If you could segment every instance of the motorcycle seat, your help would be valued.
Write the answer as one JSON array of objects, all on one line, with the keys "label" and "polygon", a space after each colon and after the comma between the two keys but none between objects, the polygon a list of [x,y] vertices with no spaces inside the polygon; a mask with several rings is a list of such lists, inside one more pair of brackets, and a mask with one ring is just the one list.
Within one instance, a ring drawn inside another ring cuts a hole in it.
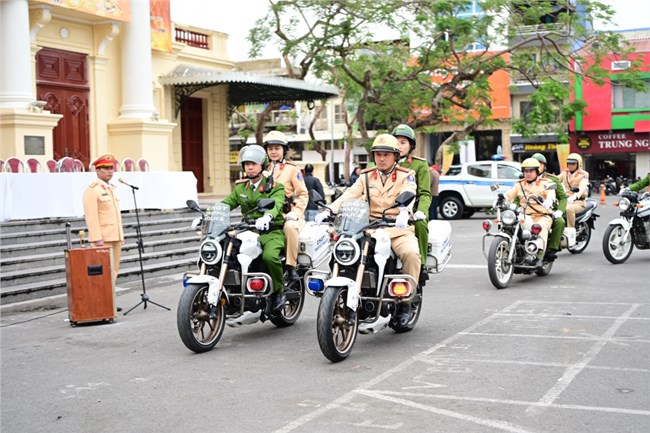
[{"label": "motorcycle seat", "polygon": [[596,206],[594,202],[590,201],[586,201],[585,204],[586,206],[584,210],[577,214],[576,215],[576,219],[578,219],[585,215],[588,211],[592,209]]}]

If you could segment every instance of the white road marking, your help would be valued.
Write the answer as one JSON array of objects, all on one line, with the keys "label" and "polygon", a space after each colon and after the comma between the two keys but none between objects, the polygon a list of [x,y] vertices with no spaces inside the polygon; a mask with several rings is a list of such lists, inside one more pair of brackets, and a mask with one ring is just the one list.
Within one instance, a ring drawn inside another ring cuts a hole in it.
[{"label": "white road marking", "polygon": [[[533,318],[555,318],[578,319],[583,319],[606,320],[614,320],[618,318],[618,316],[600,316],[578,315],[554,314],[548,314],[542,313],[538,314],[506,313],[499,313],[499,316],[510,317]],[[631,317],[627,320],[638,320],[645,321],[650,320],[650,317]]]},{"label": "white road marking", "polygon": [[470,332],[472,333],[462,333],[462,335],[471,336],[486,336],[503,337],[526,338],[562,339],[571,340],[580,340],[599,341],[615,343],[629,343],[633,342],[646,343],[650,343],[650,340],[634,339],[630,337],[619,337],[591,336],[571,336],[549,335],[525,334],[490,333]]},{"label": "white road marking", "polygon": [[466,269],[487,269],[487,265],[464,264],[449,264],[445,267],[447,268]]}]

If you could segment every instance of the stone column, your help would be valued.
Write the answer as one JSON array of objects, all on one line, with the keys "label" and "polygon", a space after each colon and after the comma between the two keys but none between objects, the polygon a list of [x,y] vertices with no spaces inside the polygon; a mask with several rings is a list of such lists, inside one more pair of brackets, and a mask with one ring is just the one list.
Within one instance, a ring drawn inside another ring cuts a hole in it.
[{"label": "stone column", "polygon": [[149,0],[134,0],[130,2],[131,10],[131,22],[125,24],[122,31],[123,35],[122,42],[122,105],[120,109],[120,118],[125,119],[131,118],[150,119],[155,111],[153,102],[152,67],[152,59],[150,25],[150,15]]},{"label": "stone column", "polygon": [[27,108],[35,99],[32,84],[32,65],[31,58],[29,9],[27,0],[1,0],[0,5],[0,108],[14,109]]}]

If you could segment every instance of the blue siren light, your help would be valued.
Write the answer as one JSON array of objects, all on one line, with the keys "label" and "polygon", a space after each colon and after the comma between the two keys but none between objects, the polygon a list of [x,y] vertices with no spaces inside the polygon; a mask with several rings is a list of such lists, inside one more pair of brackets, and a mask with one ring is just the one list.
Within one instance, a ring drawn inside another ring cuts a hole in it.
[{"label": "blue siren light", "polygon": [[310,290],[314,292],[318,292],[323,291],[324,287],[324,281],[321,279],[309,279],[308,284],[309,291]]}]

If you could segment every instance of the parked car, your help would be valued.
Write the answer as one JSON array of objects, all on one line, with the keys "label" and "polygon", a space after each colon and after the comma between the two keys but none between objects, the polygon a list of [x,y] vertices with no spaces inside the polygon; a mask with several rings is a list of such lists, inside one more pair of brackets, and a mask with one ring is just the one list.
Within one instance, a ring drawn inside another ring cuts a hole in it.
[{"label": "parked car", "polygon": [[439,191],[439,211],[442,218],[449,220],[454,219],[467,218],[473,215],[479,209],[491,207],[498,191],[492,191],[491,186],[499,183],[499,191],[503,192],[511,187],[518,180],[522,174],[520,163],[509,161],[496,161],[488,160],[484,161],[467,162],[460,165],[453,165],[444,176],[440,176]]}]

